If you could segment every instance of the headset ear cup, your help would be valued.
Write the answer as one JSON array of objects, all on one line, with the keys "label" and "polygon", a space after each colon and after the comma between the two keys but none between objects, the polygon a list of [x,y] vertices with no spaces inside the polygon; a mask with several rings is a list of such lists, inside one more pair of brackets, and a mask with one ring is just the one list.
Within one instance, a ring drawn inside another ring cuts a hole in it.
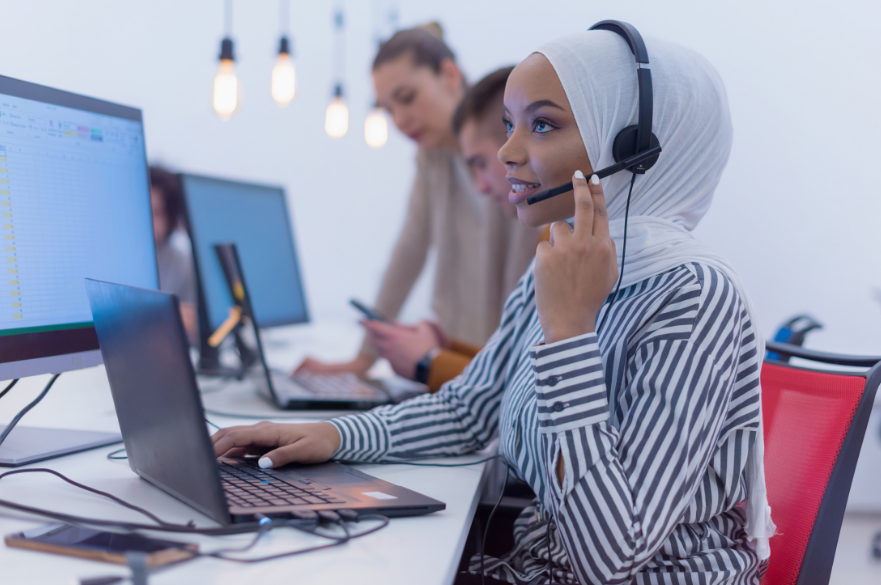
[{"label": "headset ear cup", "polygon": [[[631,125],[620,131],[616,137],[613,144],[613,156],[616,163],[624,160],[634,155],[636,150],[637,131],[638,125]],[[646,160],[643,164],[645,170],[649,170],[658,160],[659,154]],[[650,147],[660,146],[659,139],[652,133],[650,141]]]}]

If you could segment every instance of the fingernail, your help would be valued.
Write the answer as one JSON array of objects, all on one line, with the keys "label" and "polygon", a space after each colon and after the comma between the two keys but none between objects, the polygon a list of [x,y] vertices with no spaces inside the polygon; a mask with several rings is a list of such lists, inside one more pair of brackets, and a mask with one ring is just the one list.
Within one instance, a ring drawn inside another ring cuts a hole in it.
[{"label": "fingernail", "polygon": [[580,170],[576,170],[574,174],[574,177],[577,179],[583,179],[585,178],[583,172]]},{"label": "fingernail", "polygon": [[262,469],[265,469],[270,468],[274,465],[270,458],[266,457],[261,457],[258,462],[258,466]]},{"label": "fingernail", "polygon": [[593,174],[590,180],[593,185],[598,185],[600,184],[600,180],[598,176],[599,175]]}]

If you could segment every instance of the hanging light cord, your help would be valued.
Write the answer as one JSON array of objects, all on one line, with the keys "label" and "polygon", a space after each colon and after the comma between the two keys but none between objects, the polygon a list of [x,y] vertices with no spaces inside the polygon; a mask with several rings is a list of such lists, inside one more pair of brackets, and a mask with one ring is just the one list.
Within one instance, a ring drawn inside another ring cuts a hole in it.
[{"label": "hanging light cord", "polygon": [[233,14],[233,9],[232,0],[225,0],[224,26],[225,30],[225,37],[231,37],[232,24]]},{"label": "hanging light cord", "polygon": [[289,23],[290,18],[289,7],[289,0],[279,0],[279,14],[280,32],[281,36],[290,36]]},{"label": "hanging light cord", "polygon": [[334,64],[337,82],[337,86],[342,86],[345,65],[344,61],[345,55],[344,20],[343,6],[338,4],[334,15],[335,35],[335,62]]}]

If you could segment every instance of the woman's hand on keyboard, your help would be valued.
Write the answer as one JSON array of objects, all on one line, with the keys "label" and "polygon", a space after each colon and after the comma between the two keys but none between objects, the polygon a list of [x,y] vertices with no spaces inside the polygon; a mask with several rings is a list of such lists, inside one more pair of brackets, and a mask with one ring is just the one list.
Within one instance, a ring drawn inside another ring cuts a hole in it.
[{"label": "woman's hand on keyboard", "polygon": [[242,457],[246,455],[262,455],[258,463],[261,468],[278,468],[290,463],[321,463],[329,460],[339,448],[341,439],[336,427],[330,423],[278,424],[264,421],[251,426],[235,426],[222,429],[211,437],[216,457]]}]

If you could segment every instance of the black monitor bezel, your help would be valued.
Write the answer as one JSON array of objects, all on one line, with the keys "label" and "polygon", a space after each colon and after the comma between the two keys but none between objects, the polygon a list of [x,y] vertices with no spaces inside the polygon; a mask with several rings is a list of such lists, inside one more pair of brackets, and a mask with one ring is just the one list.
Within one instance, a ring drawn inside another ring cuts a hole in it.
[{"label": "black monitor bezel", "polygon": [[[0,335],[0,364],[75,354],[100,349],[94,325],[45,331]],[[3,96],[8,96],[37,101],[57,106],[110,116],[140,123],[143,131],[143,117],[140,109],[0,75],[0,102]],[[145,169],[149,168],[147,162],[145,140],[144,142],[144,157]],[[155,280],[158,289],[158,263],[155,267]],[[148,177],[147,193],[149,198],[149,172]]]},{"label": "black monitor bezel", "polygon": [[196,243],[197,239],[197,234],[190,219],[191,215],[190,203],[187,193],[185,177],[190,177],[248,187],[255,187],[276,190],[280,192],[286,219],[286,225],[295,263],[295,269],[301,278],[297,278],[300,297],[303,301],[303,317],[299,319],[267,320],[260,321],[260,329],[307,323],[311,321],[308,301],[303,284],[301,265],[293,227],[293,218],[288,203],[286,190],[283,186],[278,185],[233,179],[218,176],[195,173],[180,173],[179,178],[184,200],[185,220],[190,239],[196,283],[200,331],[200,337],[208,338],[212,332],[202,281],[201,265]]}]

